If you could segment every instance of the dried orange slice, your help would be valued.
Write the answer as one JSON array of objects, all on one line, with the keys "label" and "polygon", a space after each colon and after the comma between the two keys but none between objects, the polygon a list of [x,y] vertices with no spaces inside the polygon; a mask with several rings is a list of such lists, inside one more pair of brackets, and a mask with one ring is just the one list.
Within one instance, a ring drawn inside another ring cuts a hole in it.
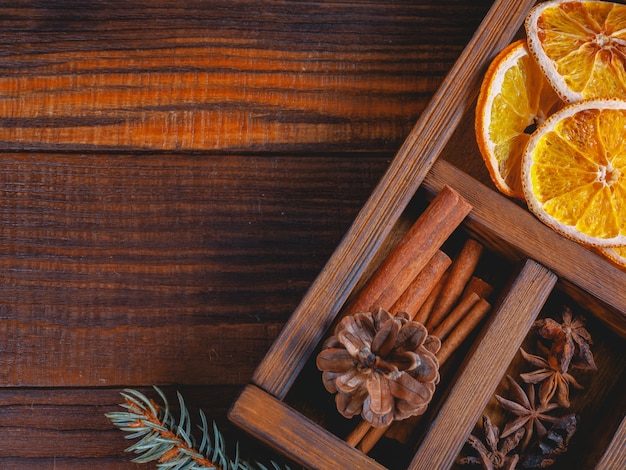
[{"label": "dried orange slice", "polygon": [[600,250],[601,253],[619,267],[626,270],[626,246],[622,247],[618,247],[602,248]]},{"label": "dried orange slice", "polygon": [[480,151],[492,179],[497,188],[506,195],[523,199],[523,192],[520,179],[521,156],[530,134],[547,116],[560,106],[561,101],[550,85],[546,81],[541,72],[528,52],[525,41],[521,40],[511,44],[497,55],[491,63],[483,80],[477,103],[475,125],[477,140]]},{"label": "dried orange slice", "polygon": [[549,81],[555,88],[564,101],[573,102],[584,99],[603,98],[626,98],[626,5],[601,1],[576,1],[559,0],[542,3],[531,10],[525,21],[525,26],[529,50],[536,60]]},{"label": "dried orange slice", "polygon": [[522,160],[522,184],[529,209],[548,225],[562,234],[587,245],[605,247],[626,245],[626,100],[587,100],[566,106],[546,120],[530,138]]}]

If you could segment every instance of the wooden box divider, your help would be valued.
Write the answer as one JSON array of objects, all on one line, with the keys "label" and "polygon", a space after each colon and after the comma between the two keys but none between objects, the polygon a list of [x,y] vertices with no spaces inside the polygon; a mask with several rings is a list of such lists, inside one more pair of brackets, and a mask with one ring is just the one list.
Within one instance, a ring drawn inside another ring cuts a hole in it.
[{"label": "wooden box divider", "polygon": [[232,421],[257,439],[275,449],[279,449],[283,454],[308,468],[324,468],[336,470],[340,461],[342,469],[369,469],[376,470],[385,468],[361,452],[299,413],[291,407],[254,385],[247,385],[231,410],[229,416]]}]

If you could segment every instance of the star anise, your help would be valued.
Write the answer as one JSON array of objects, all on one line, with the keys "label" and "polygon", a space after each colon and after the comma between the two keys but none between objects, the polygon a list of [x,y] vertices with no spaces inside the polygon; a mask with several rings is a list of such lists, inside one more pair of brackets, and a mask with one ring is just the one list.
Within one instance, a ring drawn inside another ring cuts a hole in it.
[{"label": "star anise", "polygon": [[377,427],[389,424],[394,420],[404,419],[424,412],[433,395],[435,387],[439,380],[438,361],[435,355],[441,344],[437,337],[429,336],[425,327],[420,323],[411,321],[405,313],[398,313],[395,317],[382,308],[375,313],[362,312],[344,317],[335,329],[334,334],[324,343],[324,348],[317,357],[316,365],[322,372],[323,383],[328,391],[337,394],[335,400],[339,412],[346,417],[350,418],[360,413],[364,420]]},{"label": "star anise", "polygon": [[478,437],[471,435],[467,438],[467,443],[473,447],[478,453],[480,457],[469,456],[456,460],[460,464],[466,464],[481,465],[486,470],[504,469],[509,470],[514,470],[519,460],[519,455],[515,454],[509,455],[518,445],[525,431],[524,428],[520,428],[501,441],[499,428],[493,424],[488,416],[484,414],[483,419],[484,444]]},{"label": "star anise", "polygon": [[535,428],[539,436],[546,434],[546,428],[541,421],[554,422],[559,419],[547,414],[559,406],[557,403],[537,404],[535,400],[535,389],[533,384],[527,384],[527,392],[511,377],[507,375],[507,379],[509,383],[509,390],[512,400],[506,399],[496,394],[496,398],[503,408],[517,417],[514,420],[506,424],[502,433],[502,437],[506,437],[512,434],[521,428],[525,428],[525,436],[521,447],[524,449],[529,442],[533,434]]},{"label": "star anise", "polygon": [[570,384],[579,390],[583,388],[567,370],[563,373],[553,356],[549,356],[547,360],[541,357],[527,353],[520,347],[520,352],[525,360],[539,369],[531,372],[520,374],[520,378],[526,383],[539,385],[539,399],[542,406],[546,406],[554,396],[558,404],[566,408],[570,406],[569,393],[569,386]]},{"label": "star anise", "polygon": [[531,446],[522,458],[522,464],[523,468],[544,468],[553,465],[558,457],[566,452],[570,441],[576,430],[579,418],[576,414],[570,414],[560,419],[554,423],[545,435]]},{"label": "star anise", "polygon": [[565,306],[562,312],[563,323],[559,323],[551,318],[547,318],[535,321],[534,325],[539,335],[544,338],[552,341],[552,343],[550,355],[555,357],[561,372],[566,373],[570,365],[579,368],[596,370],[597,368],[590,347],[592,340],[591,336],[585,328],[585,318],[579,315],[573,318],[572,312],[569,307]]}]

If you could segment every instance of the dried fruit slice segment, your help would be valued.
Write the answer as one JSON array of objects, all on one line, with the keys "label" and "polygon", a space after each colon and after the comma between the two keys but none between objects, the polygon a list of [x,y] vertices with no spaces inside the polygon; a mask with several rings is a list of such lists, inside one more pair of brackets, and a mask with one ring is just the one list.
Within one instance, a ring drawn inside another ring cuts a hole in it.
[{"label": "dried fruit slice segment", "polygon": [[558,0],[541,3],[531,10],[525,21],[528,45],[530,51],[550,82],[565,101],[570,102],[595,98],[626,98],[626,5],[601,1],[582,1]]},{"label": "dried fruit slice segment", "polygon": [[561,101],[530,56],[526,47],[525,41],[521,40],[510,45],[497,55],[491,64],[484,78],[477,103],[475,124],[477,140],[481,154],[495,186],[506,195],[522,199],[523,195],[520,178],[521,156],[530,135],[536,126],[542,122],[560,106]]},{"label": "dried fruit slice segment", "polygon": [[562,234],[590,246],[622,246],[626,244],[626,100],[590,100],[569,105],[551,116],[530,138],[522,162],[522,184],[529,209],[548,225]]},{"label": "dried fruit slice segment", "polygon": [[626,271],[626,246],[621,247],[615,247],[603,248],[599,250],[604,256],[608,258],[619,267]]}]

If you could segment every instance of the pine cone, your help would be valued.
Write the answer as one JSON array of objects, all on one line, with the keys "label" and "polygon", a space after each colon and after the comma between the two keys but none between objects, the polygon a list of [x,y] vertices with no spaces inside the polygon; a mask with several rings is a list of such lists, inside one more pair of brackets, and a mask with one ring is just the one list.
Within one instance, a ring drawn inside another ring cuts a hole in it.
[{"label": "pine cone", "polygon": [[439,381],[439,364],[435,355],[441,345],[439,339],[430,335],[421,323],[411,321],[406,313],[398,313],[395,317],[382,308],[375,313],[362,312],[344,317],[335,329],[334,334],[325,342],[324,347],[317,357],[316,365],[322,372],[323,383],[328,391],[336,395],[337,410],[344,416],[350,418],[360,413],[364,420],[376,427],[387,425],[393,421],[424,413],[433,395],[436,385]]}]

